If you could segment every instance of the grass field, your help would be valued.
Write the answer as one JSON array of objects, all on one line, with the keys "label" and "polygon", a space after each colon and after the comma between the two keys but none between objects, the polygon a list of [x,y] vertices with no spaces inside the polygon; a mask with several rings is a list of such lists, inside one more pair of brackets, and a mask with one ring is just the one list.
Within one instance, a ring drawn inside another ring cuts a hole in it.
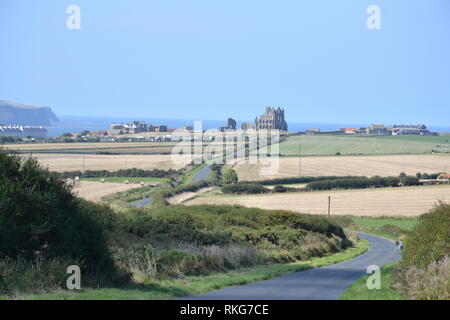
[{"label": "grass field", "polygon": [[333,264],[348,260],[362,254],[368,250],[369,245],[367,241],[363,240],[359,240],[353,247],[332,255],[290,264],[278,264],[252,267],[220,274],[214,274],[206,276],[188,277],[177,280],[156,281],[125,288],[85,289],[78,291],[60,291],[48,294],[36,295],[20,297],[20,299],[37,300],[141,300],[174,299],[180,297],[204,293],[209,291],[216,290],[235,285],[243,285],[273,278],[289,273],[303,271],[311,268],[315,268]]},{"label": "grass field", "polygon": [[387,224],[396,226],[404,230],[411,231],[413,230],[418,221],[417,219],[405,219],[383,218],[373,219],[369,218],[357,218],[353,219],[354,223],[363,227],[373,227],[378,228],[387,225]]},{"label": "grass field", "polygon": [[185,205],[212,204],[234,204],[265,209],[282,209],[301,213],[322,214],[327,214],[328,202],[328,196],[331,196],[331,215],[374,216],[392,216],[411,217],[418,216],[428,211],[440,200],[450,203],[450,186],[446,185],[436,186],[391,188],[316,192],[307,192],[276,194],[252,195],[243,195],[235,196],[206,194],[186,202]]},{"label": "grass field", "polygon": [[340,298],[340,300],[404,300],[405,298],[399,293],[395,290],[390,288],[392,283],[392,279],[397,263],[393,263],[380,267],[381,274],[381,288],[377,289],[369,290],[367,287],[367,280],[369,275],[363,277],[350,286],[344,294]]},{"label": "grass field", "polygon": [[336,135],[318,135],[312,136],[303,135],[299,136],[292,136],[280,144],[279,148],[281,155],[298,156],[299,148],[301,144],[301,155],[306,156],[336,155],[338,152],[343,155],[372,155],[395,154],[431,154],[432,150],[442,152],[446,152],[450,151],[447,145],[450,140],[450,136],[360,136],[344,135],[340,136]]},{"label": "grass field", "polygon": [[273,174],[267,175],[263,175],[261,168],[261,164],[240,161],[233,165],[237,172],[240,180],[255,180],[285,177],[310,176],[344,176],[348,175],[363,176],[398,176],[402,171],[410,175],[414,175],[418,172],[431,174],[432,173],[444,172],[450,168],[450,155],[391,155],[389,156],[350,156],[316,157],[283,157],[279,158],[279,167]]}]

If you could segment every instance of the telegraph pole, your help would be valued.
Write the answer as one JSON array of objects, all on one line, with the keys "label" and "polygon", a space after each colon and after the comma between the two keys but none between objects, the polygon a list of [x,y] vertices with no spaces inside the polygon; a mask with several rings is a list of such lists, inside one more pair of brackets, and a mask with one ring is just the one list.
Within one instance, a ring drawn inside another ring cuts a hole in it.
[{"label": "telegraph pole", "polygon": [[331,196],[329,196],[328,199],[328,218],[330,218],[331,208]]}]

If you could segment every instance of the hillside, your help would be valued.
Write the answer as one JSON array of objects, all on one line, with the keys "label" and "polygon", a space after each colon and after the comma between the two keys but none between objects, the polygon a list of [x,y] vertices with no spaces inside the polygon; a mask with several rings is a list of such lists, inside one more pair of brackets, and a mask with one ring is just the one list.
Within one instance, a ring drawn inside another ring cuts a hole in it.
[{"label": "hillside", "polygon": [[50,107],[45,107],[26,105],[19,104],[6,101],[0,99],[0,124],[9,125],[49,125],[53,122],[59,122],[59,120],[53,112]]}]

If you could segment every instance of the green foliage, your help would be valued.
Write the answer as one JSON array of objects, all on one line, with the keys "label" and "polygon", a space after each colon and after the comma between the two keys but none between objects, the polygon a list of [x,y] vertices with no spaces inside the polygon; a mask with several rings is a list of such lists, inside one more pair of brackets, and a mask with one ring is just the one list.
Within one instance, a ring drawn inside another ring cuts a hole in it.
[{"label": "green foliage", "polygon": [[53,173],[62,178],[73,178],[77,177],[84,178],[97,178],[120,177],[143,177],[166,178],[170,178],[179,175],[180,173],[179,171],[171,169],[167,170],[156,169],[150,170],[146,170],[134,168],[128,169],[121,169],[116,171],[100,170],[86,170],[84,173],[80,171],[74,171],[59,173]]},{"label": "green foliage", "polygon": [[262,185],[271,185],[296,184],[309,183],[311,182],[329,180],[341,179],[348,178],[346,179],[356,178],[360,178],[362,177],[352,176],[325,176],[315,177],[307,176],[304,176],[300,177],[291,177],[279,178],[264,180],[256,181],[252,183],[258,183]]},{"label": "green foliage", "polygon": [[236,184],[229,184],[222,187],[221,189],[224,194],[260,194],[270,192],[270,190],[257,183],[238,183]]},{"label": "green foliage", "polygon": [[107,231],[112,225],[112,211],[107,207],[88,202],[73,197],[70,186],[47,170],[41,168],[35,160],[31,159],[23,161],[19,158],[0,151],[0,256],[16,260],[34,261],[38,252],[43,260],[62,259],[70,259],[82,262],[80,266],[85,272],[110,274],[114,274],[114,266],[107,247]]},{"label": "green foliage", "polygon": [[[186,275],[201,275],[213,272],[220,272],[263,263],[288,262],[307,259],[311,257],[323,256],[346,249],[350,244],[341,227],[329,222],[326,218],[280,211],[268,211],[237,206],[171,206],[148,209],[133,209],[122,213],[117,220],[116,233],[122,234],[123,239],[128,239],[129,246],[120,241],[122,249],[115,250],[120,265],[128,270],[127,264],[136,261],[141,277],[180,277]],[[148,267],[148,261],[153,261],[152,267]],[[152,273],[144,271],[151,269]],[[140,247],[135,245],[141,243]]]},{"label": "green foliage", "polygon": [[357,189],[372,188],[395,187],[399,187],[400,185],[409,186],[415,186],[421,184],[419,180],[415,177],[405,176],[400,179],[395,177],[383,177],[376,176],[369,178],[365,177],[351,178],[341,178],[330,180],[318,181],[312,182],[307,185],[305,189],[312,191],[322,190],[345,189]]},{"label": "green foliage", "polygon": [[274,192],[281,193],[287,192],[289,189],[286,187],[282,185],[276,185],[273,190]]},{"label": "green foliage", "polygon": [[420,181],[421,180],[417,177],[411,176],[405,176],[400,179],[400,181],[401,185],[406,186],[416,186],[421,184]]},{"label": "green foliage", "polygon": [[441,203],[434,208],[428,213],[421,216],[418,223],[413,231],[405,241],[405,247],[403,255],[402,264],[403,267],[415,266],[416,267],[421,268],[425,267],[431,263],[442,260],[446,255],[450,256],[450,205],[448,204]]},{"label": "green foliage", "polygon": [[238,182],[238,176],[235,170],[231,168],[227,168],[223,170],[222,179],[223,183],[226,184],[231,184],[237,182]]}]

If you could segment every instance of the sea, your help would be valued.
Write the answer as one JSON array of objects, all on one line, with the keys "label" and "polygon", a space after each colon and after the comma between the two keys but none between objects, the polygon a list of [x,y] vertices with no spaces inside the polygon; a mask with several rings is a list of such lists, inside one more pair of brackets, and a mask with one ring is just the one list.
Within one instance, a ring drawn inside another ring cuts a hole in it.
[{"label": "sea", "polygon": [[[70,116],[59,116],[60,122],[47,126],[48,134],[49,137],[56,137],[66,133],[79,133],[85,130],[94,131],[107,130],[111,123],[129,123],[135,121],[144,121],[149,124],[158,125],[167,125],[168,128],[175,129],[185,126],[194,126],[194,119],[175,119],[153,118],[142,118],[112,117],[92,117]],[[339,123],[304,123],[288,122],[289,131],[294,132],[304,131],[313,128],[319,128],[323,131],[330,130],[338,130],[343,127],[350,128],[359,128],[368,126],[371,124]],[[226,126],[226,121],[216,120],[202,120],[202,124],[203,130],[216,129],[222,126]],[[435,132],[450,132],[450,127],[429,127],[428,130]],[[243,122],[252,122],[250,121],[237,121],[237,126],[239,129]]]}]

